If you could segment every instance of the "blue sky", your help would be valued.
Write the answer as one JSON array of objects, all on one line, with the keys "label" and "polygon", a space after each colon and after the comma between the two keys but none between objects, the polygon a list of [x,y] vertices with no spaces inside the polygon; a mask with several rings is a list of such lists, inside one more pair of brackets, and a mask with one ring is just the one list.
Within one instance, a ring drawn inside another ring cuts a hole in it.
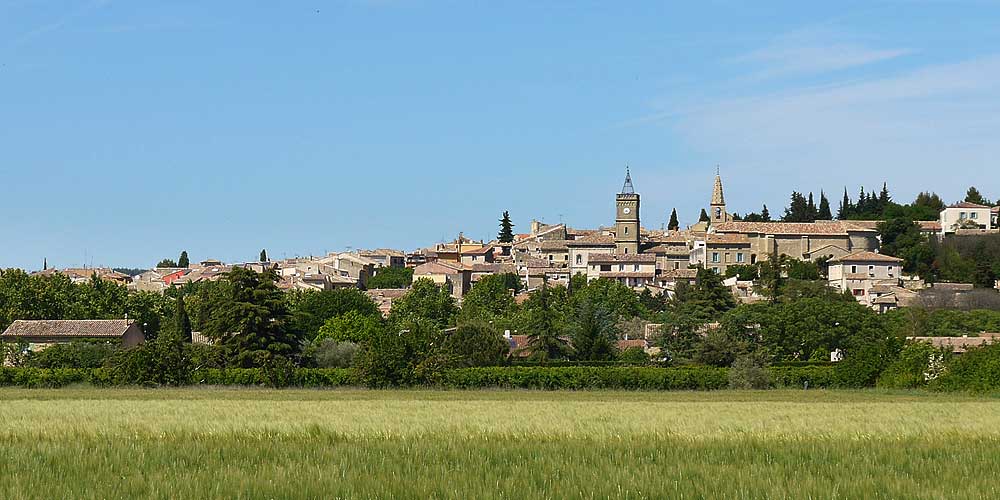
[{"label": "blue sky", "polygon": [[692,223],[709,198],[716,163],[722,167],[730,209],[743,214],[766,204],[779,214],[791,189],[839,194],[888,182],[896,198],[907,202],[920,190],[934,190],[948,201],[960,199],[972,183],[989,196],[1000,197],[1000,141],[1000,2],[735,2],[440,2],[399,0],[331,2],[156,2],[0,0],[0,243],[0,267],[40,268],[43,257],[58,268],[85,264],[147,267],[186,248],[194,259],[249,260],[265,247],[273,257],[316,254],[353,247],[414,248],[453,238],[460,231],[478,238],[494,238],[499,214],[508,209],[520,231],[534,218],[586,228],[610,223],[626,163],[643,198],[643,225],[658,229],[675,206],[683,223]]}]

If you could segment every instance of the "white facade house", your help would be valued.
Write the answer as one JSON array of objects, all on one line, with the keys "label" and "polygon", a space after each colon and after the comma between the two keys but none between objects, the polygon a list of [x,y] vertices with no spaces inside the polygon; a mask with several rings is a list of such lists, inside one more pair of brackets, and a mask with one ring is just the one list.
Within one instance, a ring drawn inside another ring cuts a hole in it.
[{"label": "white facade house", "polygon": [[940,214],[941,234],[953,233],[963,230],[993,231],[998,229],[995,220],[995,213],[992,207],[966,202],[962,202],[946,207]]},{"label": "white facade house", "polygon": [[830,262],[828,277],[830,286],[842,291],[849,292],[860,303],[873,308],[878,309],[876,302],[879,294],[873,294],[873,288],[889,286],[899,286],[902,269],[903,259],[871,252],[864,251],[845,256]]}]

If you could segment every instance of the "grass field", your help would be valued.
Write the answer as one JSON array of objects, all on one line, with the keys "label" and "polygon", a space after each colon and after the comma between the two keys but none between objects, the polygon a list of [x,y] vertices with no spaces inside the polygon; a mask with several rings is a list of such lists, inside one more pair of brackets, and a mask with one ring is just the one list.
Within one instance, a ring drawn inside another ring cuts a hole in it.
[{"label": "grass field", "polygon": [[0,389],[0,498],[193,498],[216,497],[289,498],[566,498],[1000,498],[1000,399],[935,394],[862,391],[792,391],[695,393],[463,391],[314,391],[194,388],[171,390],[77,389],[45,390]]}]

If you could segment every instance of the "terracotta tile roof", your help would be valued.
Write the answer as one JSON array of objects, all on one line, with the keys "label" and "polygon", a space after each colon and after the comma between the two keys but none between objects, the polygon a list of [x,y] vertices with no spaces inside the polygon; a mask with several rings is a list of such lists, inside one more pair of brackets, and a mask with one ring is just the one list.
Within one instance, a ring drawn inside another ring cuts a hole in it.
[{"label": "terracotta tile roof", "polygon": [[681,256],[688,257],[690,249],[686,246],[657,244],[652,246],[643,247],[641,251],[645,254],[663,255],[672,256]]},{"label": "terracotta tile roof", "polygon": [[617,341],[617,348],[621,351],[633,347],[638,347],[644,349],[648,348],[648,342],[644,339],[623,339]]},{"label": "terracotta tile roof", "polygon": [[997,339],[989,336],[983,337],[908,337],[908,340],[923,342],[927,342],[938,348],[945,348],[949,349],[954,353],[964,353],[970,348],[974,348],[993,343]]},{"label": "terracotta tile roof", "polygon": [[571,271],[567,268],[545,267],[528,267],[528,276],[563,275],[569,275]]},{"label": "terracotta tile roof", "polygon": [[963,202],[956,203],[948,206],[948,208],[969,209],[980,209],[993,208],[988,206],[987,206],[969,202]]},{"label": "terracotta tile roof", "polygon": [[414,268],[414,276],[421,276],[443,274],[457,274],[467,269],[465,267],[454,263],[447,263],[439,261],[435,261],[422,264]]},{"label": "terracotta tile roof", "polygon": [[897,263],[902,262],[903,259],[867,251],[861,251],[832,260],[831,262],[874,262]]},{"label": "terracotta tile roof", "polygon": [[749,237],[745,234],[739,233],[727,233],[723,234],[707,234],[705,241],[707,245],[719,244],[720,245],[730,245],[734,244],[741,245],[750,245]]},{"label": "terracotta tile roof", "polygon": [[121,337],[135,320],[121,320],[16,320],[3,332],[2,336],[7,337],[71,337],[84,338],[107,337]]},{"label": "terracotta tile roof", "polygon": [[493,247],[487,246],[483,247],[465,250],[461,252],[463,255],[484,255],[489,253],[493,251]]},{"label": "terracotta tile roof", "polygon": [[588,263],[594,264],[607,263],[655,263],[656,259],[655,255],[645,254],[590,254],[588,257]]},{"label": "terracotta tile roof", "polygon": [[929,231],[933,231],[937,232],[941,231],[942,227],[941,223],[938,221],[916,221],[922,230]]},{"label": "terracotta tile roof", "polygon": [[691,269],[685,268],[683,269],[670,269],[662,271],[659,277],[660,281],[668,281],[671,279],[695,279],[697,275],[698,269]]},{"label": "terracotta tile roof", "polygon": [[875,231],[874,227],[870,227],[862,221],[828,221],[809,223],[763,222],[746,222],[740,221],[719,224],[715,226],[717,233],[736,233],[759,234],[790,235],[847,235],[848,231]]},{"label": "terracotta tile roof", "polygon": [[599,233],[596,233],[581,237],[574,240],[570,240],[566,241],[566,245],[572,247],[600,246],[603,247],[615,246],[613,237]]}]

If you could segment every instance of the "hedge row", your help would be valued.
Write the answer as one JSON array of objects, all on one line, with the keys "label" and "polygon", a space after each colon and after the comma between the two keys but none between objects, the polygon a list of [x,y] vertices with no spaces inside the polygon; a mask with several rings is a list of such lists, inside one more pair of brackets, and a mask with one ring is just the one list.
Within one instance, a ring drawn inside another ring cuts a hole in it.
[{"label": "hedge row", "polygon": [[440,385],[450,388],[469,389],[493,387],[502,388],[547,389],[615,389],[638,390],[708,390],[725,388],[728,384],[727,369],[711,367],[670,368],[638,367],[515,367],[492,367],[457,369],[444,372],[439,379]]},{"label": "hedge row", "polygon": [[[441,387],[459,389],[496,388],[512,388],[552,390],[559,389],[581,390],[587,389],[660,390],[712,390],[725,388],[728,384],[728,369],[702,366],[670,368],[643,367],[535,367],[511,366],[456,369],[441,372],[434,382]],[[316,369],[298,368],[284,372],[254,368],[246,369],[230,368],[226,369],[201,369],[193,374],[191,384],[203,385],[303,387],[339,387],[360,385],[352,369]],[[88,384],[102,386],[115,385],[111,372],[104,368],[90,369],[51,369],[2,367],[0,371],[0,386],[43,387],[61,387],[73,384]],[[809,387],[835,387],[833,367],[820,366],[799,367],[770,367],[774,386],[798,388],[809,382]]]}]

